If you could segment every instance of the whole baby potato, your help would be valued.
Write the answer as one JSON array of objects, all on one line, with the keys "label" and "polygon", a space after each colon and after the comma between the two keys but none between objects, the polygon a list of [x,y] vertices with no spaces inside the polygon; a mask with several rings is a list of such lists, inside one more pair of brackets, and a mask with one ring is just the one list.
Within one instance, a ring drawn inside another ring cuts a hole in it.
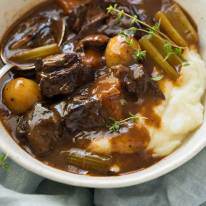
[{"label": "whole baby potato", "polygon": [[107,66],[110,67],[121,64],[121,65],[128,66],[134,63],[135,61],[134,55],[135,51],[136,50],[140,49],[140,47],[138,41],[133,37],[128,37],[129,39],[125,39],[126,37],[120,35],[114,36],[116,37],[111,38],[107,46],[105,54],[106,62]]},{"label": "whole baby potato", "polygon": [[37,83],[29,79],[23,78],[17,78],[8,82],[5,86],[3,92],[3,101],[8,108],[13,112],[17,114],[21,114],[26,112],[27,111],[32,108],[32,107],[40,98],[40,91],[39,87]]}]

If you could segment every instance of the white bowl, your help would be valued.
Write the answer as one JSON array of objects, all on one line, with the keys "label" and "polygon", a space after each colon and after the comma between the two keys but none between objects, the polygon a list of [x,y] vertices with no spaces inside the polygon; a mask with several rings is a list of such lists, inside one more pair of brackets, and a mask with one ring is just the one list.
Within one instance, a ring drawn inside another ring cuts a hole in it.
[{"label": "white bowl", "polygon": [[[35,159],[18,146],[10,136],[1,123],[0,124],[0,148],[11,158],[20,165],[28,170],[46,178],[62,183],[76,186],[100,188],[115,188],[135,185],[149,181],[159,177],[175,169],[191,159],[206,146],[206,137],[205,133],[206,129],[206,121],[204,121],[203,125],[178,149],[173,153],[158,163],[144,170],[127,175],[116,177],[97,177],[83,176],[69,173],[48,166]],[[0,40],[3,34],[14,21],[26,11],[44,0],[0,0]],[[191,15],[198,24],[201,46],[201,54],[206,61],[206,17],[205,12],[206,4],[206,0],[198,0],[198,2],[193,0],[178,0],[177,2],[181,4]]]}]

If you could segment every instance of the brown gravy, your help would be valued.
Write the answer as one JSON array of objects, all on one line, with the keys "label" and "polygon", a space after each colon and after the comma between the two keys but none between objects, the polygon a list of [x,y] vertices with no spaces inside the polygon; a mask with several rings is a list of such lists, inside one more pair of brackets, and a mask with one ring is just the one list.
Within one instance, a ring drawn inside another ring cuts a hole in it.
[{"label": "brown gravy", "polygon": [[[65,133],[61,139],[61,141],[58,141],[54,149],[44,156],[36,156],[32,151],[32,150],[26,139],[19,139],[16,135],[16,127],[18,119],[18,116],[11,113],[3,103],[1,95],[0,104],[0,117],[5,127],[17,143],[24,149],[44,163],[57,168],[67,171],[81,174],[100,175],[114,175],[112,174],[106,174],[93,171],[85,171],[76,167],[69,165],[66,152],[71,148],[80,148],[85,149],[86,146],[102,132],[108,133],[108,131],[100,130],[102,131],[81,131],[70,137]],[[113,162],[119,165],[121,169],[119,175],[147,168],[160,160],[160,158],[154,158],[152,155],[152,151],[145,151],[151,138],[148,131],[145,127],[132,127],[121,133],[117,133],[115,137],[112,137],[111,145],[119,145],[124,148],[124,144],[129,146],[131,150],[138,151],[128,154],[119,153],[115,151],[111,154]],[[127,102],[126,106],[122,107],[124,117],[129,113],[139,113],[146,118],[146,122],[153,127],[159,128],[161,125],[161,119],[154,111],[154,107],[161,103],[161,100],[154,99],[149,97],[144,97],[137,101],[133,98],[128,96],[123,96]],[[134,5],[141,17],[145,21],[149,23],[153,22],[155,13],[168,4],[171,1],[163,0],[127,0],[123,1],[117,0],[116,3],[120,2],[123,6],[127,1]],[[64,15],[63,10],[53,1],[48,1],[48,2],[31,11],[15,24],[15,26],[20,23],[23,22],[29,18],[35,18],[39,16],[44,16],[47,20],[51,15],[57,19]],[[5,55],[9,57],[13,54],[10,48],[13,43],[24,35],[24,28],[23,26],[17,29],[12,28],[9,32],[9,38],[7,37],[3,42]],[[4,79],[0,84],[1,94],[4,86],[7,82],[15,77],[23,75],[32,79],[35,79],[35,75],[31,72],[18,73],[18,71],[12,71],[7,74]],[[73,34],[68,33],[65,41],[63,45],[63,50],[73,50],[73,43],[71,40]],[[151,71],[154,66],[150,59],[146,59],[145,66]],[[29,47],[32,48],[38,46],[39,42],[37,40],[34,45],[27,44],[25,48]],[[130,141],[131,145],[126,144],[124,141]],[[116,108],[111,106],[113,113]],[[59,99],[55,99],[55,103],[59,101]],[[111,134],[107,134],[108,138],[110,138]],[[49,22],[44,22],[45,24]]]}]

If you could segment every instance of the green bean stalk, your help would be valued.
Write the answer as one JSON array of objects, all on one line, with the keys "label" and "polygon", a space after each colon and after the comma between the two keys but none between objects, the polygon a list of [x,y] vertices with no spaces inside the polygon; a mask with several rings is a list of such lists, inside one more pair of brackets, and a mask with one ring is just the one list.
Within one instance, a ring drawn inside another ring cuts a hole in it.
[{"label": "green bean stalk", "polygon": [[80,169],[91,171],[104,173],[108,173],[112,167],[112,160],[110,156],[100,155],[95,154],[79,149],[70,149],[72,150],[68,151],[68,163],[77,167],[82,168]]}]

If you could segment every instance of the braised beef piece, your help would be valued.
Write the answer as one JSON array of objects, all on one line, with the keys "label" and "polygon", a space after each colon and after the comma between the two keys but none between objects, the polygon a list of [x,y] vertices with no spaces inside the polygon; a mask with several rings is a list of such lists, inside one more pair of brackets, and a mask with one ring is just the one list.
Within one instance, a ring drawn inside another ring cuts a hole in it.
[{"label": "braised beef piece", "polygon": [[[129,28],[133,26],[140,28],[143,26],[138,23],[131,25],[131,19],[127,17],[123,17],[120,22],[116,20],[116,16],[108,15],[106,11],[107,7],[111,4],[117,3],[120,10],[123,10],[129,14],[138,16],[139,19],[143,20],[147,19],[148,15],[145,12],[144,8],[140,9],[142,3],[128,0],[119,1],[105,0],[82,0],[78,1],[74,0],[57,0],[58,4],[62,7],[65,12],[67,16],[67,28],[69,28],[69,33],[66,35],[69,36],[69,34],[75,32],[76,36],[72,38],[72,41],[81,39],[88,35],[96,33],[99,34],[104,34],[111,37],[117,35],[121,31]],[[141,32],[137,32],[136,37],[140,38],[143,34]],[[152,24],[154,24],[153,20],[146,22]],[[67,41],[71,41],[71,39]]]},{"label": "braised beef piece", "polygon": [[67,16],[68,16],[67,21],[70,31],[77,33],[81,30],[82,27],[85,22],[86,17],[88,12],[88,5],[92,3],[92,0],[77,0],[79,1],[73,0],[57,0],[57,2],[64,11]]},{"label": "braised beef piece", "polygon": [[[45,107],[41,104],[36,104],[32,110],[25,115],[20,118],[18,122],[17,129],[16,133],[18,138],[22,139],[23,138],[27,139],[34,153],[39,156],[44,156],[50,151],[54,149],[57,142],[61,139],[63,132],[68,134],[67,137],[71,136],[70,135],[80,131],[88,131],[95,130],[106,127],[107,122],[110,117],[120,118],[121,112],[120,104],[120,99],[116,98],[120,95],[119,87],[119,83],[117,79],[109,77],[104,77],[106,78],[96,82],[96,84],[94,87],[92,84],[88,85],[83,88],[78,90],[72,97],[57,104],[49,107]],[[107,90],[110,85],[111,90]],[[117,101],[117,99],[119,101],[119,105]]]},{"label": "braised beef piece", "polygon": [[157,82],[153,81],[150,76],[145,70],[143,66],[138,64],[134,64],[133,66],[127,67],[122,65],[118,65],[111,68],[111,69],[114,73],[114,75],[120,79],[121,84],[123,88],[125,88],[128,93],[136,96],[137,97],[142,97],[146,95],[152,96],[152,97],[156,98],[165,99],[164,95],[161,90],[160,90],[158,85]]},{"label": "braised beef piece", "polygon": [[63,123],[67,129],[69,133],[72,133],[80,131],[86,131],[93,130],[99,128],[105,128],[108,120],[110,118],[120,119],[122,116],[122,107],[120,103],[120,99],[121,95],[119,80],[113,77],[109,77],[105,76],[94,82],[94,84],[90,84],[81,89],[75,93],[72,97],[53,106],[60,115]]},{"label": "braised beef piece", "polygon": [[43,96],[48,97],[53,97],[59,95],[69,95],[73,93],[76,89],[89,82],[93,80],[94,76],[94,74],[92,70],[86,66],[81,63],[81,61],[76,54],[65,54],[58,56],[60,55],[49,57],[51,58],[45,60],[41,60],[36,63],[36,69],[38,72],[37,76],[39,77],[41,91]]},{"label": "braised beef piece", "polygon": [[[67,24],[70,32],[73,32],[78,35],[76,36],[71,40],[77,40],[81,39],[87,35],[88,35],[96,33],[103,33],[101,32],[108,33],[104,31],[108,30],[108,24],[111,29],[117,22],[115,21],[111,24],[107,23],[111,17],[106,12],[106,8],[108,4],[101,0],[82,0],[78,1],[72,0],[57,0],[58,4],[62,7],[68,17],[67,18]],[[119,32],[121,28],[119,25],[118,30]],[[112,17],[113,21],[115,19]]]},{"label": "braised beef piece", "polygon": [[[112,37],[116,35],[121,32],[121,31],[129,28],[133,26],[139,28],[143,28],[141,24],[137,23],[131,25],[131,19],[125,16],[121,18],[121,21],[117,21],[117,17],[115,14],[114,16],[110,15],[109,14],[105,20],[104,25],[98,28],[98,32],[100,33],[104,33],[104,34],[109,36]],[[122,0],[117,1],[109,0],[104,0],[104,4],[102,7],[105,12],[107,8],[107,7],[112,4],[112,5],[117,4],[119,10],[123,10],[127,13],[131,15],[135,15],[140,19],[142,20],[145,19],[144,9],[142,12],[139,12],[139,6],[142,4],[138,1]],[[142,32],[138,32],[134,35],[139,38],[144,34]]]},{"label": "braised beef piece", "polygon": [[98,78],[95,83],[92,89],[91,94],[93,95],[101,101],[103,110],[106,112],[109,117],[114,119],[119,120],[122,118],[123,118],[122,103],[121,105],[122,94],[120,82],[119,80],[110,74],[105,74],[107,75]]},{"label": "braised beef piece", "polygon": [[102,105],[100,101],[92,97],[80,95],[74,97],[69,101],[67,103],[64,108],[64,121],[65,125],[69,132],[74,133],[72,132],[83,131],[88,131],[93,129],[100,128],[105,126],[105,120],[104,115],[102,109]]},{"label": "braised beef piece", "polygon": [[83,64],[77,63],[75,63],[75,64],[68,68],[64,68],[60,70],[45,74],[43,74],[40,83],[40,85],[43,96],[50,97],[52,97],[58,95],[69,95],[73,93],[77,88],[91,80],[93,75],[92,74],[90,69],[86,68]]},{"label": "braised beef piece", "polygon": [[87,17],[86,20],[82,26],[80,31],[77,36],[77,39],[80,39],[86,35],[89,35],[94,33],[95,32],[102,33],[104,26],[105,21],[108,17],[108,16],[105,12],[100,9],[99,10],[99,11],[92,15]]},{"label": "braised beef piece", "polygon": [[23,117],[20,118],[18,122],[16,134],[17,134],[17,137],[24,138],[26,138],[31,146],[32,149],[36,155],[44,155],[51,150],[55,146],[56,142],[60,139],[61,135],[61,119],[57,111],[48,109],[40,104],[36,104],[34,108]]},{"label": "braised beef piece", "polygon": [[69,14],[67,19],[67,23],[71,32],[78,33],[80,31],[83,24],[85,20],[85,17],[87,13],[87,7],[85,6],[79,6],[79,7]]},{"label": "braised beef piece", "polygon": [[71,65],[77,61],[79,61],[79,57],[78,56],[76,53],[70,53],[68,54],[63,54],[53,55],[45,58],[41,60],[37,60],[36,64],[35,64],[37,73],[38,72],[51,72],[57,70],[59,68],[63,67],[67,67]]}]

